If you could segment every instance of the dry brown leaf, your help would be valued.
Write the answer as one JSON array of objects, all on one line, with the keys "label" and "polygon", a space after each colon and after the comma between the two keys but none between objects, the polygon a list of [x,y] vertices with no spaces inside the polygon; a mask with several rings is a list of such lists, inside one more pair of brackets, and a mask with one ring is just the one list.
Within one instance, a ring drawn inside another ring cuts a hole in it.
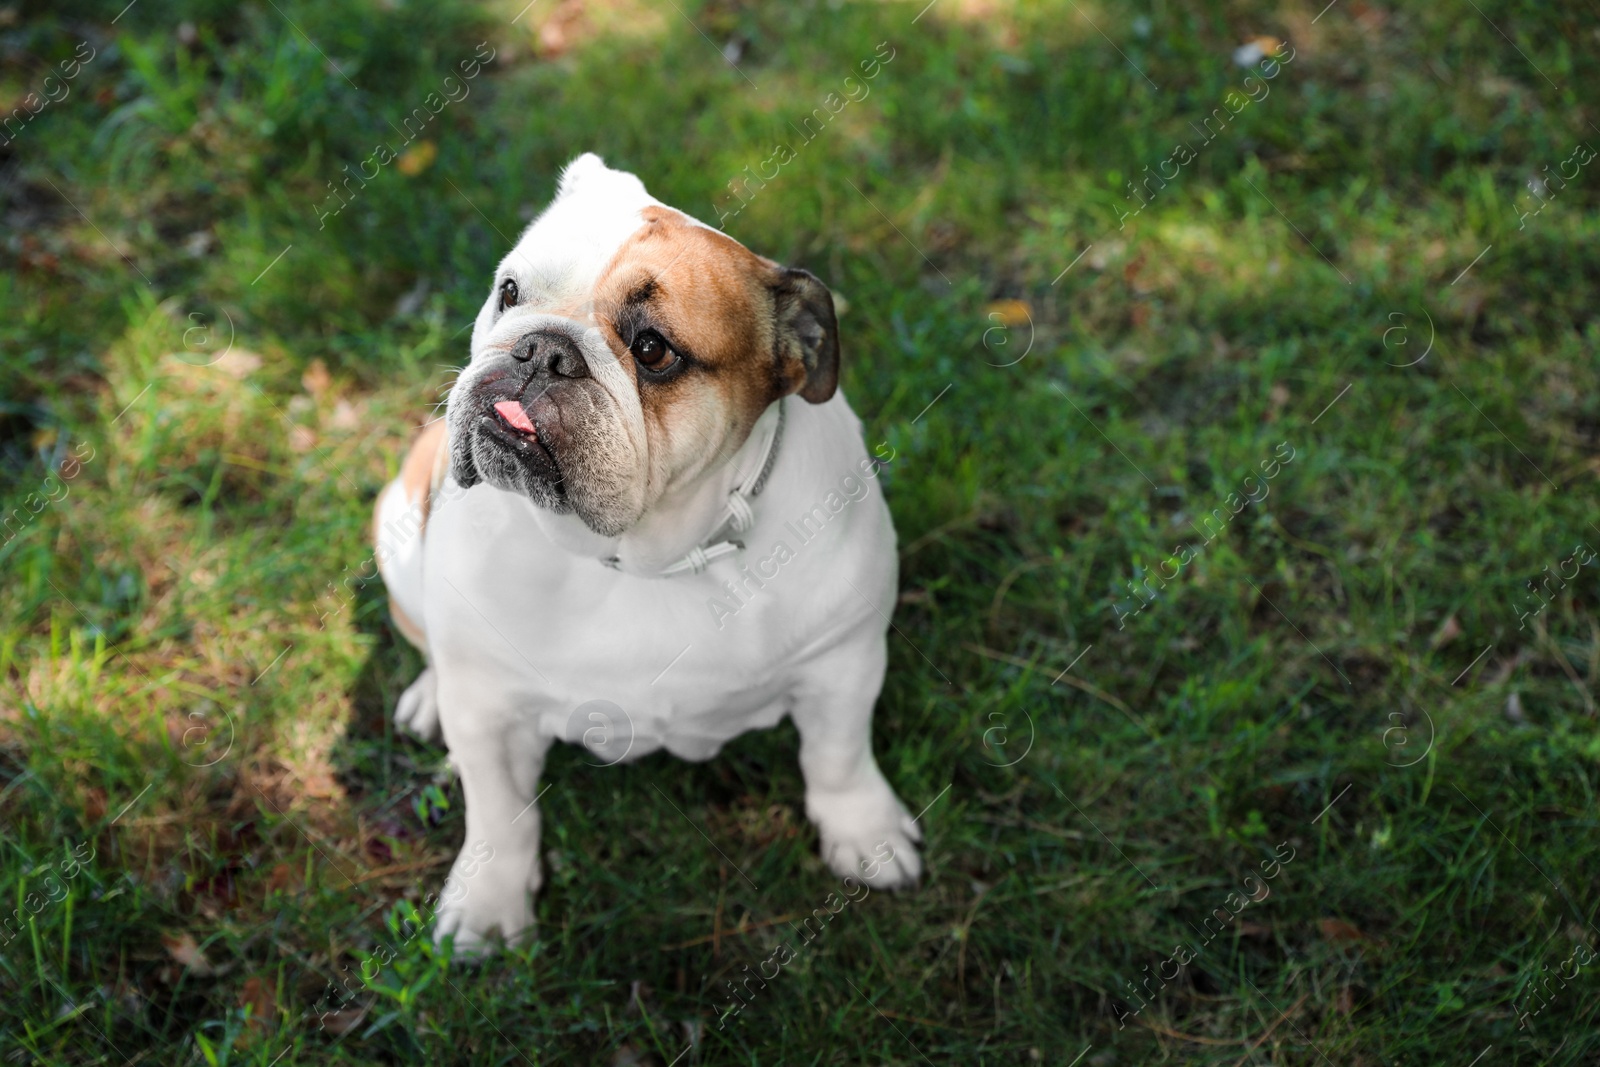
[{"label": "dry brown leaf", "polygon": [[588,28],[584,19],[584,4],[579,0],[563,0],[538,29],[538,53],[547,58],[555,58],[565,53],[574,43],[587,35]]},{"label": "dry brown leaf", "polygon": [[432,140],[421,140],[408,148],[399,157],[396,165],[403,174],[409,177],[416,176],[429,168],[437,157],[437,145]]},{"label": "dry brown leaf", "polygon": [[293,426],[290,431],[289,440],[289,447],[296,452],[307,452],[316,446],[316,435],[310,428],[302,426]]},{"label": "dry brown leaf", "polygon": [[238,1003],[240,1007],[249,1008],[249,1026],[260,1029],[266,1029],[276,1018],[276,1003],[273,983],[260,977],[251,977],[245,981],[239,995]]},{"label": "dry brown leaf", "polygon": [[1335,918],[1323,918],[1318,924],[1324,939],[1335,944],[1346,942],[1360,942],[1368,940],[1367,935],[1353,925],[1343,920]]},{"label": "dry brown leaf", "polygon": [[86,790],[84,797],[84,815],[87,823],[96,823],[103,819],[107,810],[107,793],[103,788],[96,786]]},{"label": "dry brown leaf", "polygon": [[366,1008],[334,1011],[320,1014],[318,1018],[323,1028],[336,1036],[342,1035],[357,1027],[366,1014]]},{"label": "dry brown leaf", "polygon": [[163,935],[162,940],[163,945],[171,958],[197,976],[208,976],[216,973],[216,969],[206,957],[191,934],[185,932],[175,935]]},{"label": "dry brown leaf", "polygon": [[362,417],[359,409],[347,400],[341,399],[337,403],[328,424],[337,429],[344,430],[351,430],[358,429],[362,424]]},{"label": "dry brown leaf", "polygon": [[229,349],[211,365],[234,378],[242,380],[261,367],[263,360],[261,356],[243,349]]},{"label": "dry brown leaf", "polygon": [[318,358],[313,360],[302,375],[301,382],[304,389],[313,396],[319,396],[328,389],[332,381],[331,375],[322,359]]},{"label": "dry brown leaf", "polygon": [[1023,325],[1031,321],[1031,308],[1027,302],[1016,299],[1003,299],[990,302],[985,309],[986,317],[997,320],[1002,326],[1009,327]]},{"label": "dry brown leaf", "polygon": [[1441,648],[1460,635],[1464,631],[1453,614],[1446,618],[1430,641],[1430,647],[1435,650]]},{"label": "dry brown leaf", "polygon": [[267,880],[266,885],[269,892],[288,891],[297,881],[294,869],[289,864],[281,862],[274,865]]}]

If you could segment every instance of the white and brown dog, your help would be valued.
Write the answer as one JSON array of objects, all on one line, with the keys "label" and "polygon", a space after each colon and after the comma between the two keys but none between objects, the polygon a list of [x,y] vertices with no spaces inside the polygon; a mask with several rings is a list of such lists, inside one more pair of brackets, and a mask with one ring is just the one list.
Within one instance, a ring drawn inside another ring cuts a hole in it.
[{"label": "white and brown dog", "polygon": [[832,295],[813,275],[760,257],[726,235],[652,199],[639,180],[587,154],[565,168],[554,200],[500,265],[471,337],[471,359],[448,395],[446,419],[427,428],[376,505],[377,553],[395,621],[430,664],[398,702],[396,721],[425,736],[441,730],[465,789],[468,849],[457,860],[438,911],[437,939],[453,933],[458,950],[481,950],[492,931],[512,940],[533,922],[530,895],[540,887],[538,785],[547,748],[557,739],[583,743],[606,764],[663,748],[684,759],[707,760],[731,737],[793,717],[800,735],[806,806],[830,868],[881,889],[910,885],[919,877],[918,829],[878,768],[870,747],[871,715],[885,675],[887,622],[896,600],[896,535],[876,477],[886,457],[868,456],[859,421],[837,389],[839,349]]}]

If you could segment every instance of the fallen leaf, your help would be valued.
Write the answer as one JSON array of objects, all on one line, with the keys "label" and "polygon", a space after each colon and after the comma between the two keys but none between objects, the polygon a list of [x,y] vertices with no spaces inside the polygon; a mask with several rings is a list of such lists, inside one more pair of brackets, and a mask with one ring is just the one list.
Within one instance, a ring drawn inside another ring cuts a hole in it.
[{"label": "fallen leaf", "polygon": [[84,798],[84,812],[86,823],[96,823],[103,819],[107,810],[107,793],[103,788],[96,786],[86,790]]},{"label": "fallen leaf", "polygon": [[196,976],[208,976],[215,973],[215,968],[205,956],[192,935],[187,932],[175,935],[163,935],[162,940],[163,945],[171,958]]},{"label": "fallen leaf", "polygon": [[559,23],[548,22],[540,28],[538,36],[541,53],[546,56],[552,58],[558,57],[566,50],[567,44],[566,33]]},{"label": "fallen leaf", "polygon": [[1013,327],[1031,322],[1031,308],[1026,302],[1016,299],[1004,299],[991,302],[985,308],[986,317],[997,320],[1002,326]]},{"label": "fallen leaf", "polygon": [[437,146],[432,140],[420,140],[401,154],[396,163],[399,170],[408,177],[414,177],[429,168],[437,157]]},{"label": "fallen leaf", "polygon": [[1351,13],[1355,19],[1363,28],[1375,30],[1379,29],[1387,22],[1389,17],[1387,12],[1381,8],[1370,6],[1357,0],[1351,6]]},{"label": "fallen leaf", "polygon": [[313,396],[319,396],[328,389],[332,381],[331,376],[323,360],[319,358],[313,360],[302,375],[301,382],[304,389]]},{"label": "fallen leaf", "polygon": [[1260,60],[1282,48],[1283,42],[1276,38],[1268,35],[1262,35],[1251,38],[1234,50],[1232,58],[1239,67],[1249,68],[1255,66]]},{"label": "fallen leaf", "polygon": [[1430,647],[1435,650],[1439,649],[1460,635],[1464,631],[1453,614],[1446,618],[1430,641]]},{"label": "fallen leaf", "polygon": [[585,30],[583,21],[584,5],[580,0],[564,0],[550,15],[538,30],[538,49],[540,54],[548,58],[555,58],[565,53]]},{"label": "fallen leaf", "polygon": [[289,439],[289,447],[296,452],[306,452],[312,449],[316,443],[316,434],[310,429],[303,426],[295,426],[291,428]]},{"label": "fallen leaf", "polygon": [[1085,259],[1086,264],[1096,270],[1103,270],[1126,249],[1125,242],[1118,240],[1104,242],[1095,242],[1089,247],[1093,250],[1086,250]]},{"label": "fallen leaf", "polygon": [[236,379],[242,380],[261,366],[263,361],[259,355],[242,349],[229,349],[211,365]]},{"label": "fallen leaf", "polygon": [[1325,940],[1337,944],[1343,942],[1359,942],[1368,940],[1367,936],[1355,926],[1343,920],[1335,918],[1326,918],[1319,921],[1319,927]]},{"label": "fallen leaf", "polygon": [[268,892],[282,892],[287,891],[295,885],[297,879],[294,870],[289,864],[281,862],[275,865],[269,874],[266,884]]},{"label": "fallen leaf", "polygon": [[362,424],[362,418],[358,409],[347,400],[341,399],[337,403],[330,419],[330,424],[335,428],[342,430],[353,430],[359,428]]},{"label": "fallen leaf", "polygon": [[357,1027],[366,1014],[366,1008],[334,1011],[320,1014],[318,1018],[323,1028],[336,1036],[342,1035]]},{"label": "fallen leaf", "polygon": [[251,977],[245,981],[239,994],[238,1003],[240,1007],[249,1009],[248,1024],[254,1028],[265,1030],[277,1015],[273,984],[260,977]]}]

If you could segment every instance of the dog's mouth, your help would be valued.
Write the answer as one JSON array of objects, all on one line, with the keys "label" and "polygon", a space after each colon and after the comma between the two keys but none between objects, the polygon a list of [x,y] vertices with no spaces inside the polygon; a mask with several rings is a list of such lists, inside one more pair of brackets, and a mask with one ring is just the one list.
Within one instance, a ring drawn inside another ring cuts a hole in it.
[{"label": "dog's mouth", "polygon": [[521,397],[505,397],[488,403],[477,419],[478,428],[484,436],[497,443],[520,463],[529,475],[561,493],[563,477],[552,451],[528,409],[530,405]]},{"label": "dog's mouth", "polygon": [[527,436],[536,436],[537,428],[519,400],[509,399],[495,403],[492,408],[510,428]]}]

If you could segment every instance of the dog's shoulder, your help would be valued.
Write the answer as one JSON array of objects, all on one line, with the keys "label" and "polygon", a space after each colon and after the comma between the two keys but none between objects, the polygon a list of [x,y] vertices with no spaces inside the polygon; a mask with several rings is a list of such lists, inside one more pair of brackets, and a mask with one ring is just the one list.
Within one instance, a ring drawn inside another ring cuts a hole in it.
[{"label": "dog's shoulder", "polygon": [[447,429],[444,420],[437,420],[426,425],[416,438],[402,464],[399,479],[408,502],[421,506],[424,525],[430,505],[429,496],[439,488],[448,469],[448,457],[446,449]]}]

